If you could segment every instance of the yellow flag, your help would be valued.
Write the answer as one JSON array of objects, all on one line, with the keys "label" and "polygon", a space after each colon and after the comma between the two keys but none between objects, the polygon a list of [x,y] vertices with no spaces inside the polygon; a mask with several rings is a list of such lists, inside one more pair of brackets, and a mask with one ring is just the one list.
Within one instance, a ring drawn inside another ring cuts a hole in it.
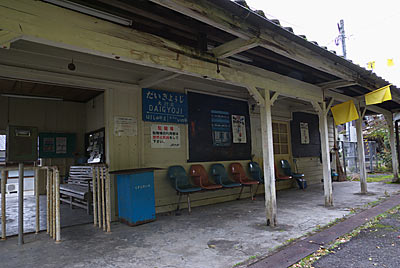
[{"label": "yellow flag", "polygon": [[394,66],[394,62],[393,59],[387,59],[387,66],[390,67]]},{"label": "yellow flag", "polygon": [[343,124],[350,121],[358,119],[359,117],[355,106],[353,100],[351,100],[337,105],[331,108],[335,123],[337,125]]},{"label": "yellow flag", "polygon": [[381,103],[385,101],[392,100],[390,88],[390,85],[386,85],[388,86],[383,87],[371,92],[366,94],[365,97],[366,104],[369,105]]},{"label": "yellow flag", "polygon": [[367,63],[367,68],[371,70],[374,70],[375,68],[375,61],[372,61]]}]

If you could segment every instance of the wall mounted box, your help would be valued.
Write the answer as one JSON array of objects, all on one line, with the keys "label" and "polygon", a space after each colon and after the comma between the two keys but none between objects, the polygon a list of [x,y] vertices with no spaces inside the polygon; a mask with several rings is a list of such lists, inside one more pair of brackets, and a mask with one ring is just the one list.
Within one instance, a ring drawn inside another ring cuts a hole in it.
[{"label": "wall mounted box", "polygon": [[6,162],[11,163],[28,162],[32,162],[38,160],[38,130],[36,127],[22,126],[7,126],[6,147]]}]

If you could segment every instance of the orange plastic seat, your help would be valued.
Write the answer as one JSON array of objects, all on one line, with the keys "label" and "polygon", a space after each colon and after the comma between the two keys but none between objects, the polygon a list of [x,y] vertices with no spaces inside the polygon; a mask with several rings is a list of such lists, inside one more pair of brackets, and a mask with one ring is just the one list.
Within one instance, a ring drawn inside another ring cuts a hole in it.
[{"label": "orange plastic seat", "polygon": [[292,176],[285,176],[279,173],[279,171],[274,163],[275,174],[276,178],[280,180],[283,180],[292,179]]},{"label": "orange plastic seat", "polygon": [[239,163],[231,163],[230,166],[230,168],[233,180],[242,184],[243,185],[255,185],[259,184],[259,181],[253,180],[247,177],[247,176],[242,165]]},{"label": "orange plastic seat", "polygon": [[194,184],[204,189],[210,190],[222,188],[222,185],[220,185],[213,183],[208,179],[208,175],[205,169],[202,165],[197,164],[191,166],[189,174],[192,178]]}]

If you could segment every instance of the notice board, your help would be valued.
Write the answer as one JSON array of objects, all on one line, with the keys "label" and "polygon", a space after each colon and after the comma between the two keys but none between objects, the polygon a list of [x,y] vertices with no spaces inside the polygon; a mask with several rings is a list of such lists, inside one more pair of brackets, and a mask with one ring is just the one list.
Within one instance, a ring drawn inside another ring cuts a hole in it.
[{"label": "notice board", "polygon": [[[192,92],[188,92],[189,142],[189,162],[221,161],[244,160],[251,160],[251,143],[250,122],[248,105],[247,101],[240,100]],[[233,131],[232,126],[236,125],[237,118],[241,119],[241,125],[244,129],[235,129],[238,133],[242,133],[240,139],[233,141]],[[235,124],[232,124],[233,117]]]},{"label": "notice board", "polygon": [[291,122],[291,133],[292,151],[293,157],[320,157],[320,150],[321,146],[319,130],[319,119],[317,115],[312,114],[308,113],[297,112],[293,114],[293,118]]},{"label": "notice board", "polygon": [[72,133],[39,133],[39,158],[70,158],[74,157],[74,153],[76,148],[76,134]]}]

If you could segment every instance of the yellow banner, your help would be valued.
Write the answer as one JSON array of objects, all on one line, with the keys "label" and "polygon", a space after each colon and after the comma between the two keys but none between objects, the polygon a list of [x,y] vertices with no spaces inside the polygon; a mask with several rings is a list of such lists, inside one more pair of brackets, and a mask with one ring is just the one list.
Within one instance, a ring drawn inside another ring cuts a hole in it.
[{"label": "yellow banner", "polygon": [[367,105],[369,105],[381,103],[385,101],[392,100],[390,88],[390,85],[387,85],[387,86],[380,88],[365,95],[366,106]]},{"label": "yellow banner", "polygon": [[394,66],[394,60],[392,59],[387,59],[387,66],[390,67]]},{"label": "yellow banner", "polygon": [[353,101],[351,100],[337,105],[331,108],[335,123],[337,125],[343,124],[350,121],[358,119],[359,117],[358,113]]}]

